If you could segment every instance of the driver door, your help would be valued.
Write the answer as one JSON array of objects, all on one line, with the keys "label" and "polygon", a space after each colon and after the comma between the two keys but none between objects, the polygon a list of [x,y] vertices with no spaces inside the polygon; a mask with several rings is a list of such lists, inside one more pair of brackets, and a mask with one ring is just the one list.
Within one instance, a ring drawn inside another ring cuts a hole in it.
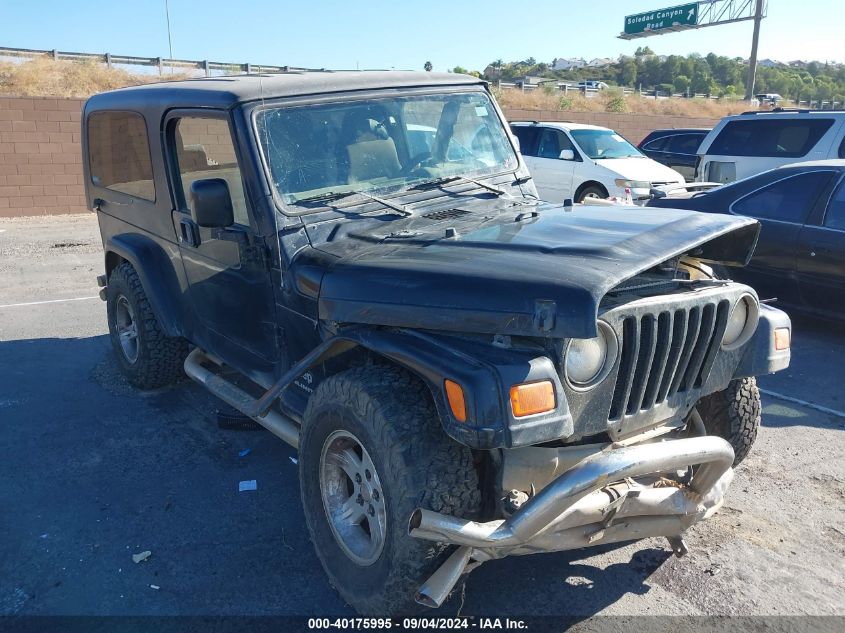
[{"label": "driver door", "polygon": [[[167,147],[175,204],[172,214],[185,273],[189,284],[190,301],[195,313],[195,336],[198,342],[230,364],[244,371],[272,374],[277,354],[276,345],[273,295],[266,247],[256,230],[258,225],[242,177],[236,149],[226,112],[192,111],[171,113],[166,122]],[[223,179],[228,186],[234,213],[234,225],[224,228],[207,228],[196,225],[191,213],[190,188],[194,181],[213,178]]]}]

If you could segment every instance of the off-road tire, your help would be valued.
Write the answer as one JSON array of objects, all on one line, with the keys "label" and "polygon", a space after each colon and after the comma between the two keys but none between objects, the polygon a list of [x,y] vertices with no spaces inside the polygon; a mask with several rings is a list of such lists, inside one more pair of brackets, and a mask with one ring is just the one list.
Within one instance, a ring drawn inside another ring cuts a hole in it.
[{"label": "off-road tire", "polygon": [[[116,359],[129,383],[138,388],[148,390],[162,387],[174,382],[183,375],[183,363],[188,351],[185,339],[178,337],[169,337],[164,333],[153,312],[138,275],[130,263],[124,262],[116,267],[109,276],[107,290],[107,312],[110,335]],[[122,349],[117,329],[116,316],[116,307],[121,297],[125,297],[133,313],[137,331],[137,359],[129,359]]]},{"label": "off-road tire", "polygon": [[[420,507],[468,519],[476,518],[481,506],[481,497],[471,451],[448,437],[441,427],[428,390],[416,377],[398,368],[371,365],[347,370],[323,381],[311,397],[305,413],[299,447],[300,486],[302,503],[311,540],[330,581],[345,601],[363,615],[394,616],[417,613],[424,609],[414,602],[417,589],[447,557],[452,548],[436,543],[413,538],[408,535],[408,522],[414,510]],[[338,429],[355,434],[371,458],[382,485],[386,511],[386,536],[383,548],[377,559],[368,566],[359,565],[342,550],[334,536],[322,501],[320,478],[320,457],[327,438]]]},{"label": "off-road tire", "polygon": [[761,419],[761,398],[754,377],[733,380],[725,390],[708,395],[701,399],[697,405],[697,410],[701,416],[708,434],[720,436],[727,440],[733,448],[735,453],[734,468],[743,461],[748,454],[756,438]]},{"label": "off-road tire", "polygon": [[608,192],[597,186],[591,185],[578,192],[576,203],[583,203],[586,198],[591,197],[596,197],[600,199],[604,199],[608,197]]}]

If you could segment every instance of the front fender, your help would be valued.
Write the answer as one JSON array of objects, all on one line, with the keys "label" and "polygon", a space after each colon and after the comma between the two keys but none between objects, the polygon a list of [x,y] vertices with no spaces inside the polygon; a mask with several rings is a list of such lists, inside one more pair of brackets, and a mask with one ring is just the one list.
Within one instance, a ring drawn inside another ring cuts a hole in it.
[{"label": "front fender", "polygon": [[[485,342],[450,336],[435,335],[409,330],[362,329],[342,335],[347,339],[407,369],[422,379],[429,388],[445,431],[458,442],[476,449],[508,448],[531,445],[573,435],[573,421],[559,377],[552,360],[534,350],[496,347]],[[509,396],[511,385],[550,379],[556,392],[556,409],[547,413],[518,418],[513,417]],[[447,378],[463,386],[467,406],[467,421],[461,422],[454,417],[447,401],[444,385]]]}]

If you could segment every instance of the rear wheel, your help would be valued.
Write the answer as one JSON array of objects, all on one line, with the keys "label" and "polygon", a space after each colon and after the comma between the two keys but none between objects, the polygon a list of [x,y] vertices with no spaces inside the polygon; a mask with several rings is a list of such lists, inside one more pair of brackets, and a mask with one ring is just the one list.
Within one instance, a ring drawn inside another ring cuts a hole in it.
[{"label": "rear wheel", "polygon": [[408,536],[408,522],[414,510],[421,507],[466,518],[474,518],[480,507],[478,481],[470,450],[448,438],[441,428],[427,389],[416,378],[397,368],[368,366],[349,370],[323,381],[311,397],[304,418],[299,450],[301,497],[308,528],[318,556],[330,580],[342,597],[360,613],[368,615],[402,615],[420,610],[414,599],[419,585],[443,562],[448,547]]},{"label": "rear wheel", "polygon": [[187,353],[187,343],[183,338],[167,336],[161,328],[153,312],[136,271],[129,263],[124,262],[115,268],[109,276],[107,291],[107,313],[109,329],[115,356],[128,381],[134,386],[143,389],[154,389],[170,384],[182,375],[182,364]]},{"label": "rear wheel", "polygon": [[756,438],[761,419],[761,398],[754,377],[733,380],[726,389],[706,396],[699,401],[696,408],[701,416],[708,434],[723,437],[732,445],[735,454],[734,467],[742,462],[748,454]]}]

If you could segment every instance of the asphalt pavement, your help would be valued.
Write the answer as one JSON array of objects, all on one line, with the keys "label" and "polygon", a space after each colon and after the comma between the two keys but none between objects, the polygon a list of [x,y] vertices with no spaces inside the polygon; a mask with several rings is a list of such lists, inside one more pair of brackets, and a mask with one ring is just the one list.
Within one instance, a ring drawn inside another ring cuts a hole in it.
[{"label": "asphalt pavement", "polygon": [[[121,378],[111,354],[103,303],[96,296],[95,276],[103,271],[96,219],[92,216],[0,220],[0,598],[0,615],[354,615],[329,585],[310,544],[301,511],[295,451],[265,431],[219,430],[215,399],[187,380],[157,392],[137,392]],[[763,427],[750,457],[739,467],[724,509],[711,520],[693,527],[688,536],[689,556],[674,559],[665,540],[655,539],[594,550],[514,558],[484,564],[470,575],[464,594],[453,598],[441,613],[486,616],[547,615],[578,620],[604,615],[845,615],[845,326],[796,317],[791,368],[759,381],[765,390]],[[239,492],[239,481],[256,480],[256,491]],[[148,560],[134,564],[132,554],[151,551]]]}]

